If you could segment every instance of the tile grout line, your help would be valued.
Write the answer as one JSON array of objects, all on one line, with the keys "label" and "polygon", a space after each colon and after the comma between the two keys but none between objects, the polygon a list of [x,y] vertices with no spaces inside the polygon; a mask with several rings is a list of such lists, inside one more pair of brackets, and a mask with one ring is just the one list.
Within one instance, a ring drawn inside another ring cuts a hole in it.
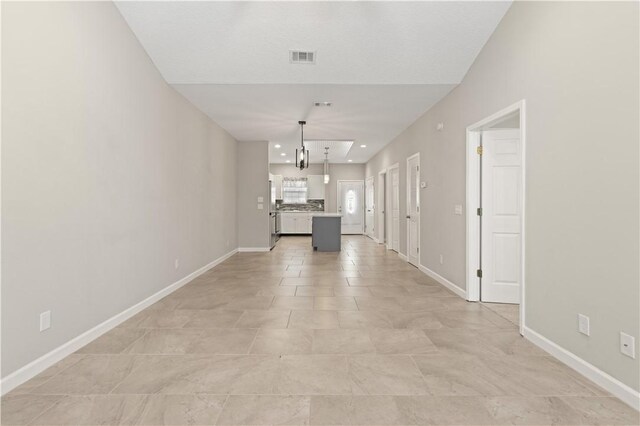
[{"label": "tile grout line", "polygon": [[[61,362],[69,357],[74,356],[79,356],[80,358],[77,362],[70,365],[64,368],[43,382],[34,388],[35,389],[36,389],[42,386],[68,369],[75,365],[87,356],[86,354],[79,354],[76,352],[66,357],[59,361],[60,362]],[[32,394],[31,390],[26,394]],[[55,367],[55,363],[53,366],[49,367],[50,368]],[[44,371],[39,374],[43,374],[46,369]],[[37,379],[38,376],[33,377]],[[20,387],[16,388],[17,389]]]},{"label": "tile grout line", "polygon": [[119,354],[128,354],[126,351],[130,349],[134,344],[142,339],[146,336],[153,330],[156,330],[152,328],[147,328],[149,329],[142,329],[145,330],[143,334],[137,338],[128,345],[121,351],[120,350]]},{"label": "tile grout line", "polygon": [[290,322],[293,310],[290,310],[289,313],[286,326],[285,329],[289,329]]},{"label": "tile grout line", "polygon": [[226,394],[226,396],[221,408],[213,423],[214,425],[218,425],[218,423],[220,420],[220,418],[225,408],[230,396],[230,394]]},{"label": "tile grout line", "polygon": [[47,412],[51,410],[58,402],[63,400],[64,399],[70,395],[62,395],[61,398],[54,402],[50,405],[45,408],[35,416],[28,422],[25,424],[29,425],[33,425],[36,420]]},{"label": "tile grout line", "polygon": [[259,333],[261,332],[262,328],[258,328],[248,349],[246,354],[249,355],[251,354],[251,350],[252,350]]}]

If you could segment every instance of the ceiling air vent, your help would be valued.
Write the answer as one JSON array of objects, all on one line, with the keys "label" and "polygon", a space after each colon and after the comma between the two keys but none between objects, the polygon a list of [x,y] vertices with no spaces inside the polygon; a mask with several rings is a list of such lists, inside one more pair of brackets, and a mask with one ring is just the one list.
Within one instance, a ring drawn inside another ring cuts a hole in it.
[{"label": "ceiling air vent", "polygon": [[306,51],[290,50],[290,62],[297,64],[315,64],[316,53],[312,51]]}]

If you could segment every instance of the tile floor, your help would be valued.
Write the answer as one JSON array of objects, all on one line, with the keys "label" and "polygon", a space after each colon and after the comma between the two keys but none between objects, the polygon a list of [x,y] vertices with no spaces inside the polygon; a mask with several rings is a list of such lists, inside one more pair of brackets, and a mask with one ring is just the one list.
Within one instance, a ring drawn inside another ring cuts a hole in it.
[{"label": "tile floor", "polygon": [[58,425],[119,424],[160,425],[315,424],[319,425],[512,424],[639,424],[639,414],[521,338],[516,330],[517,307],[466,302],[364,236],[344,237],[342,253],[312,253],[308,237],[283,237],[272,252],[238,254],[8,394],[2,400],[2,424]]}]

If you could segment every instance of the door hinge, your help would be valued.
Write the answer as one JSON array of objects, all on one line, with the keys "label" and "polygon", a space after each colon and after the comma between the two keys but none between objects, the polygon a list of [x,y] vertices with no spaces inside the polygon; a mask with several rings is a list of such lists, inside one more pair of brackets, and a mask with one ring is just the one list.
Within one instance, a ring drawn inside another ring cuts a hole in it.
[{"label": "door hinge", "polygon": [[478,155],[482,155],[483,153],[483,146],[478,146],[477,149],[477,153]]},{"label": "door hinge", "polygon": [[418,206],[416,206],[416,212],[420,212],[420,207]]},{"label": "door hinge", "polygon": [[418,254],[419,252],[419,247],[416,248],[417,252]]},{"label": "door hinge", "polygon": [[477,208],[477,214],[478,216],[482,216],[483,213],[483,209],[481,208]]},{"label": "door hinge", "polygon": [[482,271],[483,270],[479,269],[477,271],[477,277],[482,278]]},{"label": "door hinge", "polygon": [[416,171],[419,171],[419,166],[416,166]]}]

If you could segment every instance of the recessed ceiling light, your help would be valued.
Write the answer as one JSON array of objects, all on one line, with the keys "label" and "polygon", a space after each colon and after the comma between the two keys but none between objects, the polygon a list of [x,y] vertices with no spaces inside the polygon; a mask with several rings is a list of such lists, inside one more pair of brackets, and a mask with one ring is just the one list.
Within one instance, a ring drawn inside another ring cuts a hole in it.
[{"label": "recessed ceiling light", "polygon": [[320,102],[314,102],[314,106],[319,107],[328,107],[332,106],[332,102],[324,101]]},{"label": "recessed ceiling light", "polygon": [[349,159],[348,162],[352,162],[354,160]]},{"label": "recessed ceiling light", "polygon": [[283,152],[279,155],[284,156],[288,155],[287,154]]},{"label": "recessed ceiling light", "polygon": [[290,160],[286,160],[286,163],[290,163],[292,161]]},{"label": "recessed ceiling light", "polygon": [[362,148],[366,148],[367,145],[365,144],[361,144],[360,147]]},{"label": "recessed ceiling light", "polygon": [[279,144],[277,144],[273,146],[277,149],[281,148],[281,145]]}]

